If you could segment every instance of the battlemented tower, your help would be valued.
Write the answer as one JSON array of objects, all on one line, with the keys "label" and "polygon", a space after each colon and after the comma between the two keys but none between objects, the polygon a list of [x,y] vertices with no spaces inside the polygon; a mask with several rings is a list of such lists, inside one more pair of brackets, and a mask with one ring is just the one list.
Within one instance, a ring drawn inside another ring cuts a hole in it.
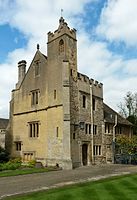
[{"label": "battlemented tower", "polygon": [[[26,61],[23,60],[18,63],[18,81],[15,88],[12,92],[12,95],[10,103],[10,122],[7,135],[7,146],[12,157],[21,157],[23,162],[28,162],[31,160],[35,160],[42,163],[45,166],[59,166],[65,169],[70,169],[81,166],[105,162],[112,162],[112,155],[114,155],[112,144],[113,135],[117,125],[113,120],[115,113],[109,108],[103,104],[103,84],[95,80],[91,79],[87,76],[78,72],[77,69],[77,48],[76,29],[70,29],[62,16],[59,20],[59,25],[57,30],[48,33],[47,50],[47,56],[41,53],[39,45],[37,45],[37,50],[31,63],[27,71],[26,70]],[[122,130],[128,130],[127,127]],[[111,115],[111,119],[107,117]],[[104,107],[106,110],[104,113]],[[105,115],[107,116],[105,120]]]}]

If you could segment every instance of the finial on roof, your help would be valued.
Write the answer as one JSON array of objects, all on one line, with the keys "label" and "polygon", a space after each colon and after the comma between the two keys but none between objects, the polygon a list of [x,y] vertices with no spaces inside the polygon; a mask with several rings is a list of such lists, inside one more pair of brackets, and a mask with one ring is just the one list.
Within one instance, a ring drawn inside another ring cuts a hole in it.
[{"label": "finial on roof", "polygon": [[59,20],[60,25],[61,24],[64,24],[64,18],[62,16]]},{"label": "finial on roof", "polygon": [[61,9],[61,17],[63,17],[63,9]]},{"label": "finial on roof", "polygon": [[61,9],[61,16],[59,20],[60,25],[61,24],[64,24],[63,11],[63,9]]},{"label": "finial on roof", "polygon": [[37,45],[37,49],[38,51],[40,47],[38,43]]}]

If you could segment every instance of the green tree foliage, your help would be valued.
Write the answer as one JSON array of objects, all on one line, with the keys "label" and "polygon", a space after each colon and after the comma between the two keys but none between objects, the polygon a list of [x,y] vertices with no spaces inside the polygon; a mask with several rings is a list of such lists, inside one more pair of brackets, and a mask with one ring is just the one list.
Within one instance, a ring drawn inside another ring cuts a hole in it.
[{"label": "green tree foliage", "polygon": [[4,148],[0,147],[0,163],[7,162],[9,159],[9,154],[8,153]]},{"label": "green tree foliage", "polygon": [[124,98],[124,101],[119,104],[118,106],[120,110],[120,114],[124,117],[134,125],[133,130],[134,134],[136,134],[137,136],[137,93],[134,93],[134,94],[130,92],[128,92]]},{"label": "green tree foliage", "polygon": [[135,135],[131,138],[129,138],[129,137],[125,135],[122,135],[116,138],[116,143],[117,151],[120,151],[120,153],[125,154],[136,154],[137,152],[137,135]]}]

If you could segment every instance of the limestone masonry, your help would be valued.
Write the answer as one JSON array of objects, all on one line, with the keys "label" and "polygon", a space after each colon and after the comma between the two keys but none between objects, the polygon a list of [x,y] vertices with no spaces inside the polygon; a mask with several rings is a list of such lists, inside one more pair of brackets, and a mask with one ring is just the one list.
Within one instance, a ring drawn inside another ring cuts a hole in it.
[{"label": "limestone masonry", "polygon": [[113,142],[118,134],[126,134],[131,137],[132,131],[132,124],[120,116],[113,110],[110,107],[103,103],[103,84],[88,77],[82,74],[77,71],[77,50],[76,29],[70,29],[62,17],[59,19],[59,27],[54,33],[48,32],[47,52],[47,56],[41,53],[38,44],[36,53],[27,72],[26,71],[26,61],[23,60],[18,63],[18,82],[15,89],[12,92],[12,96],[10,104],[10,123],[7,138],[7,146],[13,157],[17,157],[21,156],[23,161],[26,162],[33,159],[40,162],[44,165],[58,165],[65,169],[73,168],[85,165],[89,165],[102,162],[109,163],[113,162],[114,154]]},{"label": "limestone masonry", "polygon": [[0,147],[5,148],[5,142],[6,128],[7,130],[9,120],[7,119],[0,118]]}]

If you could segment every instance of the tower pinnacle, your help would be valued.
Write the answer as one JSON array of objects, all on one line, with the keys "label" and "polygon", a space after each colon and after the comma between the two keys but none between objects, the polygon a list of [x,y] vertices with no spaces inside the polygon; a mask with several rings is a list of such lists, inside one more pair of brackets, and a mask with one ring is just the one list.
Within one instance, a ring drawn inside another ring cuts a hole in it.
[{"label": "tower pinnacle", "polygon": [[40,47],[38,43],[37,45],[37,49],[38,51]]},{"label": "tower pinnacle", "polygon": [[61,17],[63,17],[63,9],[61,9]]}]

